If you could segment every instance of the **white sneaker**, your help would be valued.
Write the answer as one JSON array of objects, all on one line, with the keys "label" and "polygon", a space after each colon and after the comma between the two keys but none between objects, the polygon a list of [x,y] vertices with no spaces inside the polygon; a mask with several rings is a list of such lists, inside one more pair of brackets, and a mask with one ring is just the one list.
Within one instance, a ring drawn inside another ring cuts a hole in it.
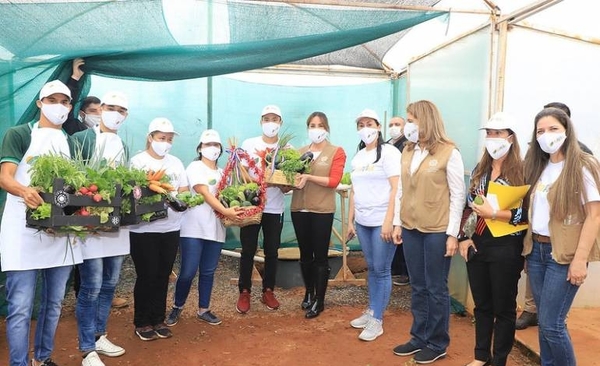
[{"label": "white sneaker", "polygon": [[364,329],[368,323],[373,317],[373,310],[369,309],[366,309],[361,316],[351,321],[350,324],[353,328],[360,329]]},{"label": "white sneaker", "polygon": [[105,365],[101,360],[98,355],[95,351],[92,351],[84,358],[82,362],[82,366],[105,366]]},{"label": "white sneaker", "polygon": [[107,339],[106,335],[102,335],[95,343],[96,351],[98,353],[110,357],[117,357],[123,355],[126,351],[121,347],[116,345]]},{"label": "white sneaker", "polygon": [[363,331],[360,333],[359,338],[364,341],[373,341],[378,337],[383,334],[382,321],[374,318],[371,319],[367,324]]}]

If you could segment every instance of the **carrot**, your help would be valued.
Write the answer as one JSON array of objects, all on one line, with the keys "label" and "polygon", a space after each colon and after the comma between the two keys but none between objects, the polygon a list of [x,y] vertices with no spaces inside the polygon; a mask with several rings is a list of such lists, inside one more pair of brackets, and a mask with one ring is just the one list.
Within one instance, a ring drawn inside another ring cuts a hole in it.
[{"label": "carrot", "polygon": [[157,171],[155,175],[154,175],[152,180],[155,180],[160,181],[165,174],[166,170],[167,169],[161,169]]},{"label": "carrot", "polygon": [[155,177],[156,172],[152,170],[149,170],[147,173],[147,178],[150,182],[150,180],[154,180],[154,175]]},{"label": "carrot", "polygon": [[161,182],[157,180],[149,180],[149,184],[153,184],[159,186],[161,186]]},{"label": "carrot", "polygon": [[169,183],[163,183],[165,182],[161,183],[160,182],[160,186],[168,191],[174,191],[175,189],[176,188]]},{"label": "carrot", "polygon": [[159,185],[153,184],[151,184],[147,187],[151,190],[157,193],[162,194],[166,194],[167,192],[166,190]]}]

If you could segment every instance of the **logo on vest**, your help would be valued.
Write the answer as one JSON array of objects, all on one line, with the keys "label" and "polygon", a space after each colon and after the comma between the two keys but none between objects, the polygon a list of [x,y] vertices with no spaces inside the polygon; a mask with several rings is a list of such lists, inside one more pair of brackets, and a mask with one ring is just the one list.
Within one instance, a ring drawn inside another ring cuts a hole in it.
[{"label": "logo on vest", "polygon": [[439,170],[438,165],[438,160],[436,159],[431,159],[428,164],[428,167],[427,172],[429,173],[433,173],[438,171]]}]

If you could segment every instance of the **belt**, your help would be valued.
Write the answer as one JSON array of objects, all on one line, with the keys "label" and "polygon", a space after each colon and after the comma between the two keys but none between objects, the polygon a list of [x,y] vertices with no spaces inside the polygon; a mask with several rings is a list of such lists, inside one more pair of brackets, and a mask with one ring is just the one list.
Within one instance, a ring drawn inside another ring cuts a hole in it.
[{"label": "belt", "polygon": [[541,235],[536,233],[533,233],[532,236],[533,241],[540,243],[548,244],[551,243],[551,238],[548,236]]}]

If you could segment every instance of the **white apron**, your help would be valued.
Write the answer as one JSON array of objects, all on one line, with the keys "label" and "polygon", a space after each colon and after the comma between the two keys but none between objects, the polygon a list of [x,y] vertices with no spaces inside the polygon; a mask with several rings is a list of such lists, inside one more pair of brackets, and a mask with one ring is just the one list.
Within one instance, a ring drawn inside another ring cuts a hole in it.
[{"label": "white apron", "polygon": [[[84,260],[89,259],[102,258],[129,254],[130,249],[129,238],[129,229],[122,227],[116,232],[101,232],[96,234],[88,235],[83,241],[81,247]],[[108,161],[109,165],[119,165],[123,156],[124,148],[121,138],[116,133],[100,133],[99,128],[95,126],[96,138],[96,143],[92,160],[96,160],[98,156]]]},{"label": "white apron", "polygon": [[[82,262],[81,247],[73,235],[53,235],[31,228],[26,228],[26,206],[22,198],[8,193],[0,229],[0,251],[2,271],[19,270],[44,269],[77,264]],[[31,143],[23,159],[18,166],[15,175],[15,180],[27,187],[31,181],[29,172],[30,166],[27,162],[29,158],[50,153],[70,156],[67,138],[62,129],[44,128],[38,128],[38,122],[32,126]]]}]

